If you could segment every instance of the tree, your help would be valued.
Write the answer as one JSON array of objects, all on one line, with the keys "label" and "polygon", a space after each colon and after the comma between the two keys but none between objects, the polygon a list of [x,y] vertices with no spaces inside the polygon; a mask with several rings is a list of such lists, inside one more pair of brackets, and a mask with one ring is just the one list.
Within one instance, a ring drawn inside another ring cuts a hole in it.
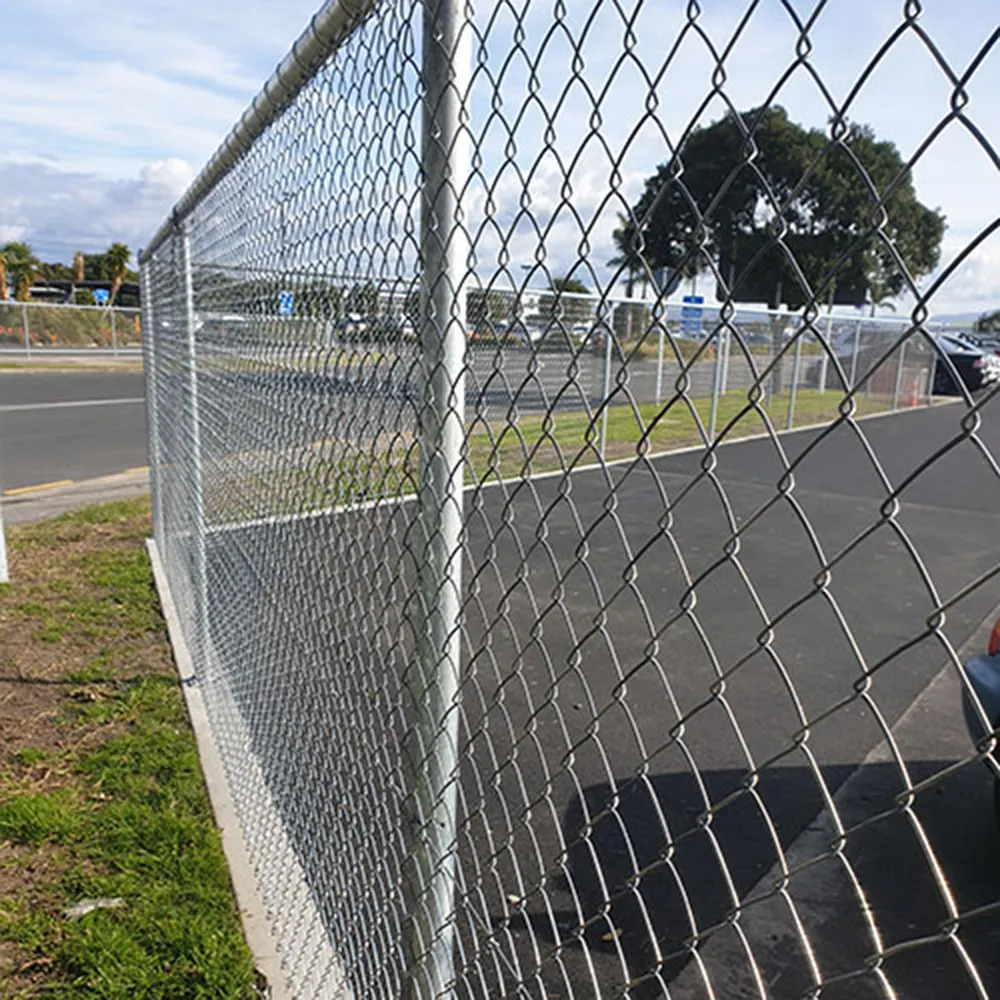
[{"label": "tree", "polygon": [[567,276],[553,278],[550,283],[550,294],[542,295],[539,300],[538,307],[541,318],[546,322],[556,320],[566,328],[581,324],[588,323],[592,320],[594,305],[590,298],[579,298],[575,296],[591,296],[590,289],[578,280]]},{"label": "tree", "polygon": [[625,270],[626,297],[633,298],[634,288],[637,282],[642,284],[644,294],[647,281],[648,265],[640,245],[641,241],[634,222],[625,214],[619,213],[618,218],[619,226],[612,231],[612,238],[618,251],[617,255],[608,262],[608,266]]},{"label": "tree", "polygon": [[[729,115],[706,127],[695,128],[673,159],[662,165],[649,179],[631,215],[638,221],[644,257],[652,267],[664,266],[689,273],[704,253],[716,273],[719,300],[766,302],[776,310],[784,303],[795,309],[828,299],[832,287],[835,302],[859,305],[870,301],[873,288],[881,299],[907,288],[907,272],[915,281],[937,266],[945,224],[943,216],[918,201],[910,174],[894,144],[878,140],[870,126],[848,125],[834,142],[818,129],[806,129],[790,120],[784,110],[776,106]],[[773,323],[773,347],[780,350],[782,322]],[[774,384],[780,391],[780,367]]]},{"label": "tree", "polygon": [[78,251],[74,254],[72,269],[72,282],[69,299],[70,303],[76,303],[76,286],[85,280],[85,265],[82,252]]},{"label": "tree", "polygon": [[107,263],[108,277],[111,283],[109,304],[114,305],[121,286],[129,272],[128,263],[131,256],[131,252],[127,245],[117,242],[112,244],[104,254]]},{"label": "tree", "polygon": [[978,333],[993,333],[1000,332],[1000,309],[991,313],[984,314],[977,319],[974,325],[974,331]]},{"label": "tree", "polygon": [[27,301],[30,296],[30,290],[35,280],[40,266],[40,262],[28,244],[18,241],[14,241],[6,244],[0,251],[0,255],[4,260],[6,273],[14,288],[15,299],[19,301]]},{"label": "tree", "polygon": [[0,251],[0,302],[6,302],[8,299],[8,280],[6,262],[5,256]]}]

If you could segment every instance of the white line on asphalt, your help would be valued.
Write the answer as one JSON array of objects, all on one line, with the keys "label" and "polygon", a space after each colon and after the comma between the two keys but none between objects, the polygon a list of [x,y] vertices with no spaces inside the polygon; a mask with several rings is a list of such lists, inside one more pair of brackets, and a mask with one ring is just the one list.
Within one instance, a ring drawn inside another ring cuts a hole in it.
[{"label": "white line on asphalt", "polygon": [[130,404],[132,405],[146,402],[144,397],[129,397],[131,398],[72,401],[66,401],[47,403],[21,404],[5,405],[0,406],[0,413],[54,409]]}]

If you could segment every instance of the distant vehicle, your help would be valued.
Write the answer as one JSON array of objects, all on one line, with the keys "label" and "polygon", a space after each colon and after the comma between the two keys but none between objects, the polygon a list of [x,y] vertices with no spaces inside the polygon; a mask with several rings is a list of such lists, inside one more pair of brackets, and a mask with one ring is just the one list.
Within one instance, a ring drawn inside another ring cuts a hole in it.
[{"label": "distant vehicle", "polygon": [[[979,744],[1000,726],[1000,619],[994,626],[986,653],[974,656],[964,663],[964,673],[979,703],[978,708],[968,689],[963,688],[962,698],[963,712],[968,730],[974,744]],[[1000,827],[1000,779],[994,778],[994,810],[997,823]]]},{"label": "distant vehicle", "polygon": [[939,358],[935,367],[933,390],[934,395],[960,395],[960,386],[955,380],[955,375],[970,393],[990,386],[1000,380],[1000,356],[990,353],[955,335],[939,334],[933,338],[954,369],[954,374],[949,369],[949,365]]}]

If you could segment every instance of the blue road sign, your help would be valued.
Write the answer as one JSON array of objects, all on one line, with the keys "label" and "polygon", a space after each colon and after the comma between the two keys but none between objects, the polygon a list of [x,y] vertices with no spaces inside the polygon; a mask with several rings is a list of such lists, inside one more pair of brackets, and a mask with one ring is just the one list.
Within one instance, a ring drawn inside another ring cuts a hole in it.
[{"label": "blue road sign", "polygon": [[699,334],[702,328],[702,320],[704,297],[695,295],[683,296],[683,303],[681,313],[681,332]]},{"label": "blue road sign", "polygon": [[294,300],[294,293],[291,291],[280,291],[278,298],[278,315],[282,317],[289,317],[293,314]]},{"label": "blue road sign", "polygon": [[98,288],[92,290],[92,293],[95,303],[102,306],[108,303],[110,296],[108,289]]}]

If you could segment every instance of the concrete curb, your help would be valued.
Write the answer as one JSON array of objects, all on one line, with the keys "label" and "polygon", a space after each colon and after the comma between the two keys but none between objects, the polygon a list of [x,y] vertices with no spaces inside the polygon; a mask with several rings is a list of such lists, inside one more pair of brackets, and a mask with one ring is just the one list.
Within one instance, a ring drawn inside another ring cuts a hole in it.
[{"label": "concrete curb", "polygon": [[116,474],[75,482],[68,482],[0,497],[4,523],[11,525],[43,520],[90,505],[142,496],[149,493],[149,469],[136,469]]},{"label": "concrete curb", "polygon": [[218,750],[212,734],[203,696],[155,541],[148,538],[147,546],[155,582],[191,724],[195,734],[201,764],[216,823],[219,828],[246,940],[258,972],[267,982],[265,995],[272,1000],[292,1000],[292,994],[287,991],[281,959],[266,916],[266,909],[257,889],[257,881],[244,845],[239,823]]}]

